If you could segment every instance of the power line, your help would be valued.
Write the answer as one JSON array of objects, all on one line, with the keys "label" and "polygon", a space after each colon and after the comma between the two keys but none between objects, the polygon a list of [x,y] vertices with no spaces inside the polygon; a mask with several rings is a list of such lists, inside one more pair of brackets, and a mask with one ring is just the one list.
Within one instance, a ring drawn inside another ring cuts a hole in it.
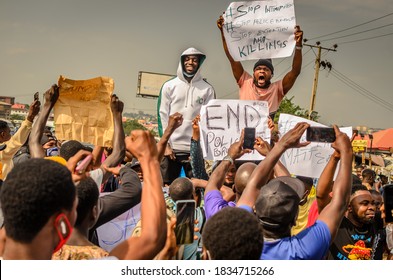
[{"label": "power line", "polygon": [[[370,92],[359,85],[343,74],[339,72],[335,69],[333,69],[330,73],[336,78],[342,82],[346,85],[355,90],[355,92],[356,92],[372,101],[378,105],[379,105],[392,112],[393,112],[393,108],[392,104],[389,103]],[[386,105],[389,104],[390,106]]]},{"label": "power line", "polygon": [[341,73],[335,69],[333,69],[335,73],[337,73],[341,76],[345,78],[345,79],[349,81],[356,86],[361,90],[365,92],[371,96],[373,98],[379,102],[383,103],[384,104],[388,104],[393,110],[393,104],[392,104],[385,100],[379,97],[368,90],[364,88],[352,80],[348,77]]},{"label": "power line", "polygon": [[343,38],[352,36],[364,33],[371,31],[372,31],[389,26],[393,25],[393,23],[392,23],[378,27],[362,31],[350,34],[337,37],[325,39],[320,41],[327,41]]},{"label": "power line", "polygon": [[389,16],[393,15],[393,13],[390,13],[386,15],[380,17],[363,23],[347,28],[327,34],[316,37],[310,39],[308,40],[313,40],[325,37],[339,33],[355,28],[361,26],[378,20]]},{"label": "power line", "polygon": [[357,42],[369,40],[377,38],[379,38],[387,36],[393,35],[393,33],[387,33],[389,34],[385,34],[372,37],[366,38],[355,40],[343,42],[339,42],[338,44],[341,45]]}]

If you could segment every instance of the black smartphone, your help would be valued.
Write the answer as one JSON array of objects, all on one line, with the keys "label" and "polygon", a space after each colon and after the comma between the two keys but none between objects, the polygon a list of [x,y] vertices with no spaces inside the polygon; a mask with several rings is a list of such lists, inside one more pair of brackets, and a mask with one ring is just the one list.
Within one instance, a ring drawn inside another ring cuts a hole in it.
[{"label": "black smartphone", "polygon": [[245,127],[244,130],[244,136],[243,149],[249,149],[253,150],[254,149],[255,137],[255,128],[253,127]]},{"label": "black smartphone", "polygon": [[34,101],[40,100],[39,99],[39,92],[36,92],[34,95]]},{"label": "black smartphone", "polygon": [[306,140],[312,142],[324,142],[331,143],[335,142],[336,138],[334,128],[324,127],[311,127],[311,126],[307,128],[306,135]]},{"label": "black smartphone", "polygon": [[195,200],[177,200],[176,203],[176,220],[177,218],[175,230],[176,240],[177,244],[188,244],[193,243],[194,239],[194,228],[195,210],[196,204]]},{"label": "black smartphone", "polygon": [[393,184],[388,184],[390,185],[385,185],[383,188],[383,199],[385,211],[385,222],[388,223],[393,222]]}]

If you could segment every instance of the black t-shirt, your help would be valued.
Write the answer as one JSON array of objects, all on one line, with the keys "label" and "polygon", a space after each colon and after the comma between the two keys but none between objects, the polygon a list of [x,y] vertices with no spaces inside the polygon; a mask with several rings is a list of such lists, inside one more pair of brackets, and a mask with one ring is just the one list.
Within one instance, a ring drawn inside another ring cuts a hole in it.
[{"label": "black t-shirt", "polygon": [[329,249],[327,259],[334,260],[359,260],[382,259],[383,237],[377,229],[375,223],[365,225],[361,228],[356,228],[345,216],[341,223],[335,239],[333,241]]}]

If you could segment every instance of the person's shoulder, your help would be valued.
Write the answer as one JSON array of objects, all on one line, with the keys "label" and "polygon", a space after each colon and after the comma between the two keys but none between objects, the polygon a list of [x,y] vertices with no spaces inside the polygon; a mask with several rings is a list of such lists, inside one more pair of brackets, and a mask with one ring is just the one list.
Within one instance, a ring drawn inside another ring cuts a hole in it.
[{"label": "person's shoulder", "polygon": [[168,80],[163,83],[162,88],[164,88],[172,86],[174,84],[180,83],[184,83],[183,81],[176,76],[174,76],[174,77]]}]

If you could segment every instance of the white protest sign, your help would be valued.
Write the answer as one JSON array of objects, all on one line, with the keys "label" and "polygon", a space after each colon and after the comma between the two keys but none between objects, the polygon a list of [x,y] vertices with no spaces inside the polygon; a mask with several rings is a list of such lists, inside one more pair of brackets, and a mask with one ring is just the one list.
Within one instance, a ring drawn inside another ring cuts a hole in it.
[{"label": "white protest sign", "polygon": [[141,215],[140,211],[141,205],[140,203],[132,208],[110,221],[104,224],[97,228],[97,233],[100,247],[104,249],[109,252],[119,244],[130,237],[136,225],[140,219]]},{"label": "white protest sign", "polygon": [[224,20],[223,29],[229,52],[236,61],[240,61],[265,58],[274,58],[287,57],[292,55],[295,45],[294,34],[296,22],[293,0],[270,0],[268,1],[260,1],[232,2],[223,15]]},{"label": "white protest sign", "polygon": [[[227,155],[228,150],[231,144],[239,140],[243,127],[256,127],[256,137],[260,137],[266,141],[270,142],[270,131],[268,127],[268,103],[264,101],[240,100],[225,100],[213,99],[207,104],[202,106],[200,113],[201,146],[203,153],[205,159],[216,160],[220,160]],[[240,160],[259,160],[263,158],[258,152],[254,151],[252,153],[243,155]]]},{"label": "white protest sign", "polygon": [[[294,149],[288,149],[281,157],[281,161],[291,174],[315,178],[319,178],[322,172],[334,151],[330,143],[311,142],[308,146]],[[311,126],[326,127],[328,126],[310,120],[295,116],[281,113],[279,118],[278,127],[280,135],[281,137],[283,135],[295,126],[298,122],[308,122]],[[345,132],[351,139],[352,135],[352,127],[346,127],[344,128],[340,128],[340,131]],[[306,142],[306,131],[301,138],[300,142]]]}]

